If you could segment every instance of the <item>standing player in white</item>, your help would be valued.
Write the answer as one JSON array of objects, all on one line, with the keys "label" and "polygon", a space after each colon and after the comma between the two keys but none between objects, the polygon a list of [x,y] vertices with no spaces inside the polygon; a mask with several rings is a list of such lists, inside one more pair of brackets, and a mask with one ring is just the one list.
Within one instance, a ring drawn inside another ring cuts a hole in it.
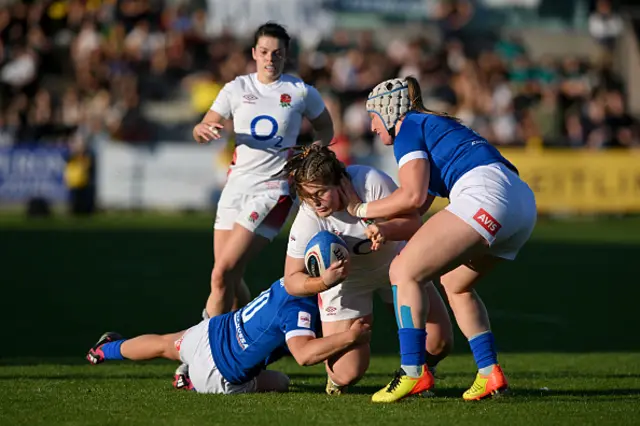
[{"label": "standing player in white", "polygon": [[[285,269],[285,287],[288,293],[297,296],[319,295],[318,299],[324,337],[347,331],[360,318],[368,324],[372,324],[373,294],[377,292],[393,311],[394,296],[389,280],[389,267],[404,244],[421,226],[421,219],[416,211],[375,223],[353,217],[344,208],[339,193],[341,179],[347,175],[360,199],[371,201],[386,198],[398,188],[389,176],[373,168],[365,166],[344,166],[328,147],[312,146],[303,149],[300,154],[290,159],[282,173],[291,176],[302,203],[290,232]],[[427,328],[429,339],[426,344],[428,366],[433,367],[450,352],[453,340],[451,323],[444,303],[432,282],[427,282],[420,288],[428,296],[430,307]],[[321,230],[333,231],[345,240],[351,254],[348,264],[337,262],[316,279],[307,274],[304,261],[306,247],[311,238]],[[369,365],[370,349],[369,344],[362,344],[329,358],[326,363],[328,378],[326,390],[328,394],[340,394],[347,386],[356,382],[364,375]],[[370,238],[375,235],[373,246]]]},{"label": "standing player in white", "polygon": [[206,305],[206,313],[211,317],[228,312],[232,309],[235,300],[238,309],[250,300],[249,292],[242,279],[247,262],[266,246],[279,232],[293,205],[287,180],[273,177],[285,164],[289,153],[282,149],[296,145],[303,116],[309,119],[321,144],[328,145],[333,137],[333,123],[319,92],[294,76],[282,74],[289,47],[290,37],[282,26],[269,22],[258,28],[255,34],[252,54],[257,66],[256,73],[240,76],[225,85],[202,121],[192,130],[196,142],[203,143],[220,138],[219,129],[223,128],[223,120],[232,118],[237,142],[225,187],[219,200],[214,228],[214,265],[211,277],[211,292]]}]

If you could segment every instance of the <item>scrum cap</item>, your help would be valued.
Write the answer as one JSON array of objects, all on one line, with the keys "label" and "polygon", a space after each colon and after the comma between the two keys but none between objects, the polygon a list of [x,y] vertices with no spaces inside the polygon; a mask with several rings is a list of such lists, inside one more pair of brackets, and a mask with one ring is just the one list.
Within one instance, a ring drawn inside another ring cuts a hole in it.
[{"label": "scrum cap", "polygon": [[409,111],[411,103],[409,98],[408,87],[408,82],[404,79],[391,79],[383,82],[374,87],[367,100],[366,105],[367,112],[372,112],[378,114],[381,118],[388,130],[392,129],[400,118]]}]

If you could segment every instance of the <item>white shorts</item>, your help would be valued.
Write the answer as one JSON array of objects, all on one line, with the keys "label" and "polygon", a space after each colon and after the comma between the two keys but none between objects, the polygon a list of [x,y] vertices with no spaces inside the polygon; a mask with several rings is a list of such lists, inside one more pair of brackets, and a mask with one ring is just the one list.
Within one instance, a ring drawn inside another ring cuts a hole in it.
[{"label": "white shorts", "polygon": [[256,194],[246,194],[237,192],[232,186],[226,186],[222,192],[217,208],[214,229],[231,230],[236,222],[250,231],[262,236],[271,241],[277,236],[292,210],[293,200],[289,195],[285,195],[280,190],[267,191]]},{"label": "white shorts", "polygon": [[346,281],[330,289],[318,294],[318,303],[322,322],[331,322],[361,318],[370,314],[373,312],[373,294],[377,293],[385,303],[393,304],[393,296],[388,274],[389,270],[389,264],[380,268],[378,274],[373,273],[364,277],[360,277],[356,280]]},{"label": "white shorts", "polygon": [[537,211],[534,193],[529,187],[517,174],[501,163],[495,163],[490,165],[477,167],[464,174],[454,185],[450,193],[450,203],[446,208],[471,226],[489,242],[491,255],[513,261],[519,251],[528,240],[535,226],[537,218]]},{"label": "white shorts", "polygon": [[245,383],[238,385],[229,383],[220,373],[215,364],[209,344],[209,318],[186,330],[182,338],[175,342],[175,347],[179,352],[182,362],[188,365],[190,379],[196,391],[202,393],[231,394],[256,392],[257,388],[257,379],[255,378]]}]

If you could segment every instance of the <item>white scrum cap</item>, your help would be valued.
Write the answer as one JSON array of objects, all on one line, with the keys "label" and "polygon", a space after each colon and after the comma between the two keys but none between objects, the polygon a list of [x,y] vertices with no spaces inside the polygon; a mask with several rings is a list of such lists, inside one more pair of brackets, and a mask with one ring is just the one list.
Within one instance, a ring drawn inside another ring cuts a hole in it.
[{"label": "white scrum cap", "polygon": [[404,79],[391,79],[383,82],[374,87],[367,100],[366,105],[367,112],[375,113],[379,115],[388,130],[394,127],[398,120],[409,111],[411,103],[409,98],[408,87],[408,82]]}]

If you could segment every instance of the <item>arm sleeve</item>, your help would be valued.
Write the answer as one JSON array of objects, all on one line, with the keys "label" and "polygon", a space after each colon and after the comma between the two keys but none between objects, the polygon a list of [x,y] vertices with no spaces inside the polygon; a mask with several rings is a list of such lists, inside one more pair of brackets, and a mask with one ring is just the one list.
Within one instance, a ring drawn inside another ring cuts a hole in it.
[{"label": "arm sleeve", "polygon": [[232,115],[232,107],[231,100],[232,86],[232,82],[226,84],[219,92],[210,109],[216,112],[226,119],[229,119]]},{"label": "arm sleeve", "polygon": [[313,120],[319,116],[323,112],[325,108],[325,104],[320,94],[316,88],[312,86],[305,85],[306,90],[305,103],[305,108],[303,113],[309,120]]},{"label": "arm sleeve", "polygon": [[307,244],[314,235],[321,230],[319,222],[315,217],[311,216],[313,213],[309,212],[307,206],[301,206],[298,212],[290,230],[287,249],[287,255],[294,258],[304,258]]},{"label": "arm sleeve", "polygon": [[403,125],[394,143],[394,153],[399,169],[408,162],[415,159],[424,159],[429,160],[429,154],[427,150],[424,136],[420,124],[410,120],[407,120]]},{"label": "arm sleeve", "polygon": [[371,169],[367,174],[365,182],[366,193],[364,202],[368,202],[378,200],[386,197],[392,194],[398,187],[391,177],[379,170]]},{"label": "arm sleeve", "polygon": [[309,303],[303,303],[301,299],[299,303],[290,303],[283,314],[282,329],[285,335],[285,340],[299,336],[309,336],[315,338],[316,334],[314,328],[317,319],[318,311],[317,307]]}]

